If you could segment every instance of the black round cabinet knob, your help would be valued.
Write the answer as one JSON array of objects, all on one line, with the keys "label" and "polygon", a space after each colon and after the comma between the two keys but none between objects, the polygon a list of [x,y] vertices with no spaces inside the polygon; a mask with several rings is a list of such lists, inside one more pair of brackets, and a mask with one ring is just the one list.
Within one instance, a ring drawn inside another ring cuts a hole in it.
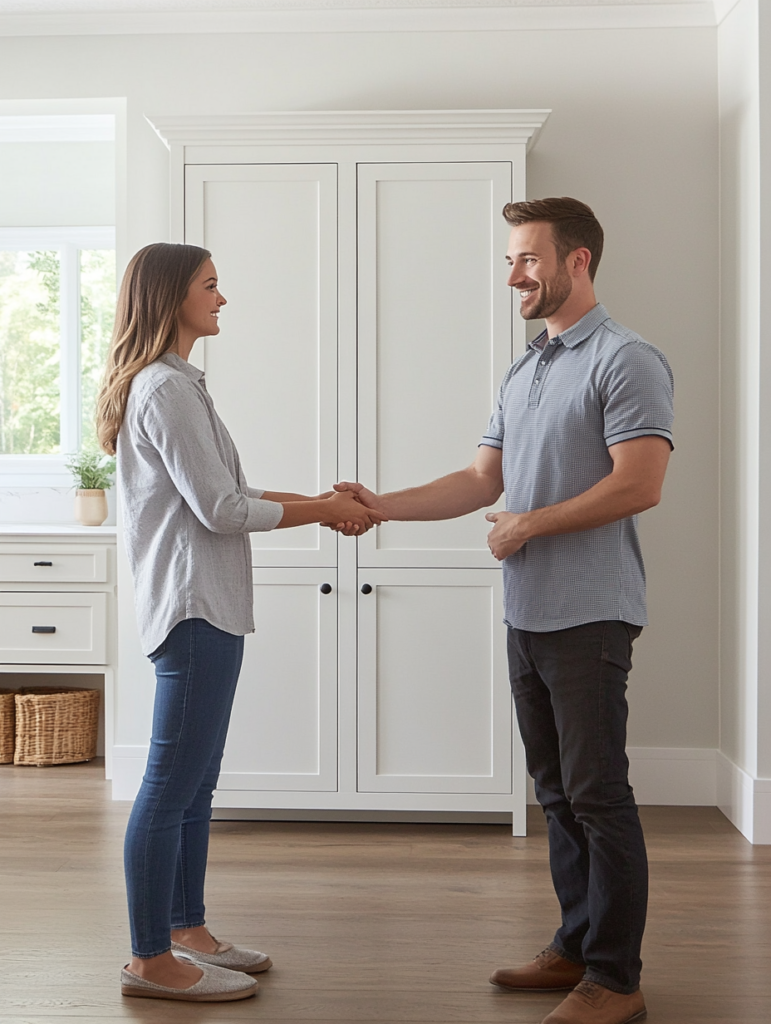
[{"label": "black round cabinet knob", "polygon": [[367,595],[371,593],[373,588],[370,584],[364,583],[361,587],[361,594]]},{"label": "black round cabinet knob", "polygon": [[331,593],[333,588],[329,583],[325,583],[320,586],[320,590],[322,594],[327,595]]}]

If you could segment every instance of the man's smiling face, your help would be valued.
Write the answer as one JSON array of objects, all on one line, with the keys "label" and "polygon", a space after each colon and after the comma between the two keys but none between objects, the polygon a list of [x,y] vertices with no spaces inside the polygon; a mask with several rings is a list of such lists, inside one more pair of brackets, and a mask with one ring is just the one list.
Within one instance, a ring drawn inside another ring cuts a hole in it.
[{"label": "man's smiling face", "polygon": [[506,258],[511,270],[507,284],[519,292],[521,301],[520,314],[526,320],[550,317],[560,308],[572,292],[573,282],[564,261],[559,259],[553,239],[551,223],[543,221],[534,221],[513,227],[510,235],[509,246]]}]

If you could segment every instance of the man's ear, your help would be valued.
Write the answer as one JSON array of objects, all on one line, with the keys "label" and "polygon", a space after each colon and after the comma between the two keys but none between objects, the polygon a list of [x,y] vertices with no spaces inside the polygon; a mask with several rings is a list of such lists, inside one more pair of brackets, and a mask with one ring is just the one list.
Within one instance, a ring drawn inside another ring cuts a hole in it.
[{"label": "man's ear", "polygon": [[577,277],[588,272],[591,262],[592,255],[589,249],[583,247],[579,247],[571,252],[568,258],[568,269],[572,276]]}]

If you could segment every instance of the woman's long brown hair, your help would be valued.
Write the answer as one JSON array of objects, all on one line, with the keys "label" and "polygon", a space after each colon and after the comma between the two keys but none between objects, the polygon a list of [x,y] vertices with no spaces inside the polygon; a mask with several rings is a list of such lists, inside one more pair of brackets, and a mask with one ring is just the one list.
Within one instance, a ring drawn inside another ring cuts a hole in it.
[{"label": "woman's long brown hair", "polygon": [[123,420],[131,382],[138,372],[172,348],[177,340],[177,320],[179,311],[191,283],[210,254],[206,249],[190,245],[163,243],[155,243],[145,247],[135,254],[128,266],[122,282],[117,304],[115,324],[101,389],[97,401],[97,433],[100,445],[108,454],[115,454],[117,438]]}]

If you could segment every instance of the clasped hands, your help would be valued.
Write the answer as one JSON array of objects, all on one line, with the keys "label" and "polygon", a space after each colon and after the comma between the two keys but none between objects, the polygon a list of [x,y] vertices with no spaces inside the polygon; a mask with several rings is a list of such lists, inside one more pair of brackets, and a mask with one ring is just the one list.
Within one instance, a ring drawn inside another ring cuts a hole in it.
[{"label": "clasped hands", "polygon": [[[323,496],[329,498],[331,504],[344,497],[349,501],[345,507],[341,502],[339,508],[348,508],[348,513],[335,522],[326,522],[322,524],[346,536],[360,535],[368,531],[372,526],[388,521],[376,494],[359,483],[343,481],[334,485],[334,490]],[[530,539],[525,530],[525,516],[504,511],[487,513],[486,520],[494,524],[487,538],[488,547],[495,558],[500,561],[519,550]],[[364,507],[358,509],[354,508],[354,515],[350,514],[351,500]]]},{"label": "clasped hands", "polygon": [[346,536],[355,536],[362,535],[375,526],[387,521],[387,516],[377,508],[377,496],[360,484],[351,482],[343,482],[333,485],[334,489],[318,496],[328,501],[330,508],[330,520],[322,522],[321,525]]}]

